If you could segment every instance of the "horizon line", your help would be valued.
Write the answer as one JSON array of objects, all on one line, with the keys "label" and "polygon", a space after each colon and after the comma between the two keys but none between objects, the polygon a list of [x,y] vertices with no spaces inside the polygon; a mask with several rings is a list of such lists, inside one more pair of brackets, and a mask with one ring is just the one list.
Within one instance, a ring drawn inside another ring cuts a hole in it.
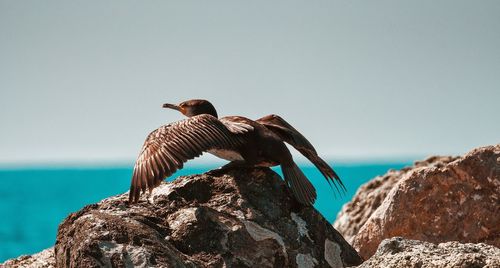
[{"label": "horizon line", "polygon": [[[30,169],[85,169],[96,168],[100,169],[125,168],[133,168],[135,160],[127,160],[123,159],[119,160],[113,160],[109,159],[105,160],[78,160],[61,161],[54,160],[36,161],[26,161],[4,162],[0,162],[0,170],[7,170]],[[361,158],[348,157],[338,158],[340,157],[330,158],[324,158],[327,163],[336,166],[370,165],[399,164],[412,164],[416,161],[420,161],[429,157],[393,156],[391,157],[359,157]],[[205,159],[199,158],[185,163],[185,167],[191,168],[196,167],[222,166],[230,162],[220,159]],[[294,160],[298,165],[305,166],[315,166],[305,158],[301,157]]]}]

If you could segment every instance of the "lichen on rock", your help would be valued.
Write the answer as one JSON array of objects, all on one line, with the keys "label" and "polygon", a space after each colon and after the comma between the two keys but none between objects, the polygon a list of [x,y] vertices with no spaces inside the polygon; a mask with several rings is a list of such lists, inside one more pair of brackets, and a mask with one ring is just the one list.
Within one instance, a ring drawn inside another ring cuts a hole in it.
[{"label": "lichen on rock", "polygon": [[462,244],[456,241],[435,244],[421,241],[405,239],[401,237],[394,237],[381,242],[374,256],[362,264],[359,268],[393,268],[416,267],[456,268],[467,268],[478,267],[491,268],[500,267],[500,248],[482,243],[475,244],[469,243]]},{"label": "lichen on rock", "polygon": [[55,247],[56,267],[99,267],[104,266],[125,267],[309,267],[338,267],[357,265],[363,261],[358,254],[314,208],[300,205],[292,198],[280,177],[268,168],[249,168],[210,172],[205,174],[181,177],[170,183],[164,183],[149,196],[145,196],[138,204],[128,205],[126,194],[106,199],[70,215],[60,226]]},{"label": "lichen on rock", "polygon": [[8,260],[0,264],[0,267],[11,268],[17,267],[21,267],[26,268],[26,267],[33,268],[55,268],[56,266],[54,252],[54,248],[52,247],[32,255],[24,255],[17,258]]}]

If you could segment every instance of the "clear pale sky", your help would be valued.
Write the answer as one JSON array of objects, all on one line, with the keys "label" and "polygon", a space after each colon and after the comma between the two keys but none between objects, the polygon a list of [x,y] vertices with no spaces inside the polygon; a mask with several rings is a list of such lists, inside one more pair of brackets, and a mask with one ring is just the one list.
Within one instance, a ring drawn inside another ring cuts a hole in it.
[{"label": "clear pale sky", "polygon": [[376,159],[464,153],[475,146],[500,143],[500,1],[174,1],[8,1],[0,0],[0,163],[101,162],[133,162],[148,132],[163,124],[182,118],[180,114],[159,108],[163,102],[178,102],[191,98],[207,98],[217,106],[220,115],[243,115],[254,119],[272,113],[280,114],[305,134],[323,156],[333,159]]}]

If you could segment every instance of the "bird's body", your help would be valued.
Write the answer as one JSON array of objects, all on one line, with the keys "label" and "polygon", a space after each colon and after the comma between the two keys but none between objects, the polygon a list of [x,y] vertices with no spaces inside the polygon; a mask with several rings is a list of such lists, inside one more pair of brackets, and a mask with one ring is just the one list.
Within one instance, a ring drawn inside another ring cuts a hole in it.
[{"label": "bird's body", "polygon": [[211,149],[206,152],[208,152],[213,155],[217,156],[219,158],[230,161],[244,161],[244,159],[240,153],[238,151],[229,149]]},{"label": "bird's body", "polygon": [[[283,141],[274,133],[261,124],[257,122],[247,118],[239,116],[230,116],[219,119],[227,125],[236,124],[242,124],[252,127],[248,129],[250,130],[243,133],[232,133],[235,135],[244,140],[244,142],[233,149],[232,155],[236,154],[241,156],[246,164],[252,166],[275,166],[281,163],[291,161],[291,155]],[[215,154],[216,156],[220,157],[219,155]]]},{"label": "bird's body", "polygon": [[158,185],[164,178],[169,176],[182,167],[184,162],[200,155],[204,152],[208,152],[220,158],[230,161],[235,164],[250,166],[263,166],[268,167],[280,165],[282,169],[286,182],[299,202],[308,205],[312,205],[316,198],[316,192],[313,186],[294,162],[292,156],[285,143],[286,142],[293,146],[314,163],[329,182],[337,183],[343,188],[342,183],[331,167],[318,156],[313,146],[298,131],[277,115],[270,115],[259,119],[255,121],[241,116],[229,116],[218,119],[216,109],[206,100],[189,100],[178,105],[165,104],[164,107],[178,110],[190,118],[163,126],[151,133],[147,138],[135,165],[129,197],[131,203],[138,201],[141,191],[151,190]]}]

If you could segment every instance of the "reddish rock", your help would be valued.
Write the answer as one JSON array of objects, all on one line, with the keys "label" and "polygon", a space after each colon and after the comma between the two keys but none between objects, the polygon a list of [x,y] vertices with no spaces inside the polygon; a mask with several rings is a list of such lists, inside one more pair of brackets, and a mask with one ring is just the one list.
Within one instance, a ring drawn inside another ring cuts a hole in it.
[{"label": "reddish rock", "polygon": [[374,254],[379,244],[383,239],[397,236],[436,243],[451,241],[469,242],[476,243],[481,242],[500,247],[500,145],[477,148],[460,158],[431,158],[398,172],[393,171],[363,186],[352,201],[344,207],[334,225],[342,233],[350,239],[363,257],[367,259]]},{"label": "reddish rock", "polygon": [[59,227],[55,249],[57,267],[262,267],[339,267],[357,265],[363,261],[358,254],[342,237],[314,208],[301,206],[294,201],[279,176],[268,168],[257,168],[210,172],[206,174],[178,178],[173,183],[164,183],[137,204],[129,206],[125,194],[106,199],[69,216]]},{"label": "reddish rock", "polygon": [[351,201],[345,205],[339,213],[335,222],[334,221],[334,226],[344,237],[351,245],[356,235],[372,214],[380,205],[394,185],[407,173],[417,168],[433,167],[431,166],[441,167],[450,162],[458,158],[459,157],[440,157],[434,156],[422,161],[418,161],[411,167],[406,167],[400,170],[391,170],[384,175],[376,177],[360,187]]}]

